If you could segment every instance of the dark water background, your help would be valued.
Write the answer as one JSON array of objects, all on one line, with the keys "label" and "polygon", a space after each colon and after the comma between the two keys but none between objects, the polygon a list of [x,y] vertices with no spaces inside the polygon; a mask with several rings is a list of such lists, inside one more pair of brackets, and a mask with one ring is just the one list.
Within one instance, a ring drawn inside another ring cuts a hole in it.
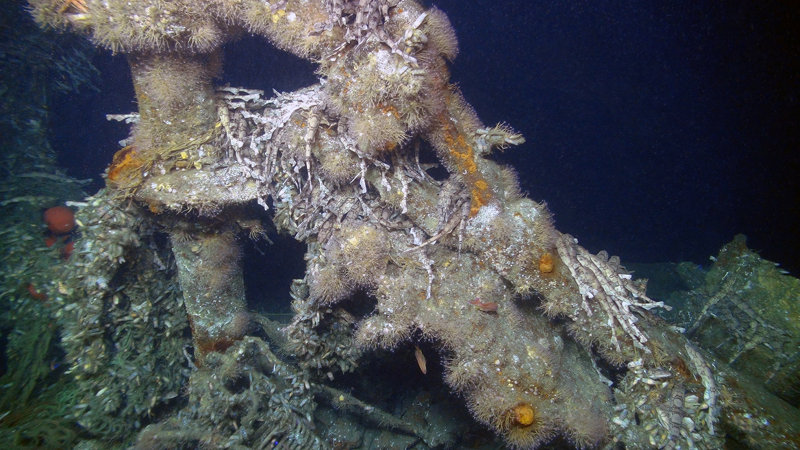
[{"label": "dark water background", "polygon": [[[434,3],[447,12],[459,37],[461,52],[452,68],[453,77],[485,123],[506,122],[526,136],[527,143],[495,157],[516,166],[524,189],[533,199],[547,201],[560,230],[573,234],[591,251],[606,249],[628,261],[646,262],[692,260],[702,264],[736,233],[747,233],[750,246],[798,275],[800,271],[800,241],[797,236],[800,219],[798,100],[800,92],[800,8],[790,1],[581,1],[543,2],[472,0],[443,0]],[[61,98],[52,110],[54,145],[70,175],[95,179],[100,187],[100,174],[128,131],[122,125],[105,122],[105,113],[126,113],[136,109],[125,57],[101,53],[94,59],[101,72],[100,94],[87,93]],[[247,38],[227,46],[224,82],[251,88],[292,90],[314,82],[313,65],[273,49],[261,38]]]}]

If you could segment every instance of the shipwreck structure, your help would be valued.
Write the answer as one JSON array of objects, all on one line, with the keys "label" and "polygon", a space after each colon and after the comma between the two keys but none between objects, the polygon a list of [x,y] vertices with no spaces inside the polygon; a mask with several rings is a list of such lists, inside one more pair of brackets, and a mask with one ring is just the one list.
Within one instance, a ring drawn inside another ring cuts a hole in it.
[{"label": "shipwreck structure", "polygon": [[[74,417],[91,434],[122,442],[135,433],[141,448],[200,444],[216,447],[328,447],[313,422],[316,402],[324,401],[414,434],[399,420],[325,384],[357,366],[366,352],[421,339],[435,344],[444,362],[446,386],[460,394],[470,414],[516,448],[533,448],[559,434],[580,447],[623,443],[630,448],[718,448],[727,435],[769,447],[798,437],[791,419],[768,411],[765,398],[736,381],[736,374],[690,343],[682,333],[649,311],[667,306],[651,299],[614,256],[588,253],[572,236],[556,231],[546,207],[521,195],[514,171],[488,159],[493,150],[520,144],[524,139],[507,125],[485,126],[449,79],[448,64],[458,53],[455,33],[443,11],[408,0],[151,0],[29,0],[39,24],[85,34],[97,45],[128,56],[139,111],[116,118],[133,124],[130,138],[114,157],[106,173],[107,188],[80,205],[81,234],[69,263],[49,293],[64,306],[59,318],[71,373],[81,385]],[[284,330],[247,309],[239,235],[260,236],[265,226],[252,211],[255,203],[269,212],[273,226],[307,245],[305,277],[290,286],[295,317]],[[297,91],[268,96],[258,90],[213,86],[221,46],[244,33],[262,35],[277,47],[318,64],[319,83]],[[375,304],[366,315],[347,310],[355,296]],[[431,154],[448,175],[431,175]],[[420,436],[425,445],[437,446],[432,436]]]}]

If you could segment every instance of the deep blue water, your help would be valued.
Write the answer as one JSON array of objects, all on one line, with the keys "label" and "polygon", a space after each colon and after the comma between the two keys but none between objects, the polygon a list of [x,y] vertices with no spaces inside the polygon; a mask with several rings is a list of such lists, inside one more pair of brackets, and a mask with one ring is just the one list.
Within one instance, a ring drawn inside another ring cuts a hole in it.
[{"label": "deep blue water", "polygon": [[[693,260],[702,264],[736,233],[747,233],[750,246],[798,274],[800,270],[800,243],[796,236],[800,221],[798,180],[800,132],[797,125],[800,64],[800,10],[789,2],[740,0],[727,2],[684,0],[662,2],[586,1],[552,2],[465,0],[443,0],[435,3],[448,13],[459,37],[461,52],[453,67],[453,77],[486,124],[505,121],[526,136],[527,143],[496,157],[517,167],[523,187],[533,199],[547,201],[560,230],[574,234],[590,250],[606,249],[630,262]],[[105,121],[104,114],[135,111],[134,98],[125,58],[102,53],[94,59],[101,72],[100,94],[84,93],[63,98],[53,108],[54,145],[73,176],[97,179],[126,133],[125,127]],[[236,85],[265,89],[291,90],[313,82],[313,65],[270,48],[263,39],[248,38],[227,46],[224,80]]]}]

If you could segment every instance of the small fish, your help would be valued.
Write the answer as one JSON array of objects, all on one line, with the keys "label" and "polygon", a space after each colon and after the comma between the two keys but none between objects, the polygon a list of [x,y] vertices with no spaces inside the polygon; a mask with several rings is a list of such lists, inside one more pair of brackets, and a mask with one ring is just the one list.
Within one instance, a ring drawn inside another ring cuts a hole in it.
[{"label": "small fish", "polygon": [[479,298],[475,298],[468,303],[472,304],[480,311],[489,313],[498,311],[498,304],[495,302],[482,302]]},{"label": "small fish", "polygon": [[421,350],[418,346],[415,346],[415,354],[416,360],[420,369],[423,374],[427,374],[426,358]]}]

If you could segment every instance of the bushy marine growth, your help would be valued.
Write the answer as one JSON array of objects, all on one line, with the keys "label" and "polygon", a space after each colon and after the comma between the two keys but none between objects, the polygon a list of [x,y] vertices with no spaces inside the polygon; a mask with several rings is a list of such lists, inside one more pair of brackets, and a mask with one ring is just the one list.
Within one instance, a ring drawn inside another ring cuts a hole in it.
[{"label": "bushy marine growth", "polygon": [[[310,241],[306,275],[309,291],[301,294],[303,316],[322,315],[358,290],[371,292],[378,303],[375,314],[359,323],[355,341],[363,348],[392,348],[421,332],[424,337],[441,343],[446,353],[447,382],[465,395],[475,416],[501,433],[513,446],[534,446],[563,431],[582,446],[601,441],[607,433],[609,391],[589,359],[556,327],[534,313],[536,307],[520,296],[541,289],[543,293],[555,283],[567,294],[571,291],[565,274],[554,280],[539,272],[540,242],[551,242],[556,234],[545,208],[519,196],[513,173],[492,162],[482,161],[489,178],[496,181],[497,198],[507,203],[486,205],[470,220],[471,194],[457,181],[437,182],[416,165],[411,154],[395,160],[396,167],[366,161],[361,182],[344,185],[327,184],[315,156],[336,138],[355,149],[355,138],[325,134],[311,148],[312,184],[303,172],[284,178],[279,175],[277,184],[263,187],[276,192],[275,221],[279,228]],[[230,120],[248,128],[248,135],[261,135],[260,127],[286,117],[285,124],[303,119],[299,103],[313,111],[316,88],[283,97],[282,108],[260,107],[254,100],[249,108],[232,98]],[[278,172],[296,165],[306,146],[304,127],[281,127],[274,131],[272,142],[282,149],[269,164]],[[295,346],[316,345],[306,332],[292,334],[298,327],[289,327]],[[471,303],[475,299],[498,304],[496,312],[481,311]],[[250,152],[245,145],[238,156],[257,161],[263,149]],[[572,415],[574,408],[593,411],[592,415]],[[337,349],[326,347],[325,355],[343,353]],[[338,368],[322,370],[334,377]],[[324,367],[332,367],[324,360],[318,361]],[[338,325],[349,328],[347,319]]]}]

